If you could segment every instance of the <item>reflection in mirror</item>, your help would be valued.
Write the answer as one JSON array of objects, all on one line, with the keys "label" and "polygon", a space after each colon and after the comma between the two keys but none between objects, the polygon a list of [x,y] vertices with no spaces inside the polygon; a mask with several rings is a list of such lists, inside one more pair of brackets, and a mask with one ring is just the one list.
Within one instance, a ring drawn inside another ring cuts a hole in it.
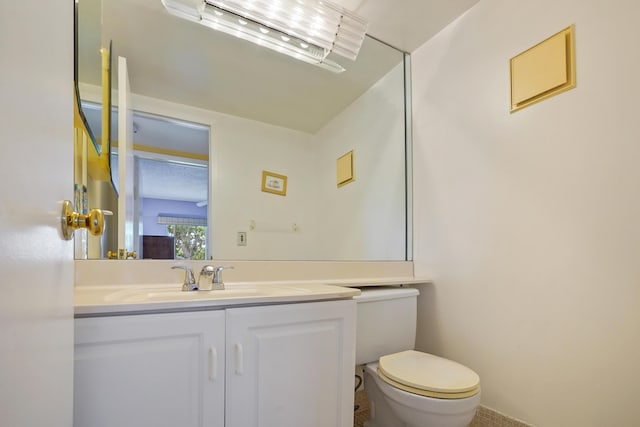
[{"label": "reflection in mirror", "polygon": [[[140,114],[202,124],[210,133],[208,186],[211,197],[207,206],[208,230],[206,258],[233,260],[350,260],[357,261],[406,260],[409,244],[406,231],[410,224],[407,211],[405,120],[405,54],[367,36],[356,62],[334,57],[347,71],[336,74],[201,26],[173,17],[165,11],[160,1],[110,0],[103,7],[102,39],[113,40],[114,57],[123,56],[128,60],[134,109]],[[337,159],[352,151],[353,155],[353,180],[342,186],[337,185]],[[287,187],[284,193],[262,191],[262,174],[266,171],[286,177]],[[98,76],[86,72],[85,93],[97,92]],[[145,235],[154,227],[145,222],[142,227]]]},{"label": "reflection in mirror", "polygon": [[[95,74],[97,72],[102,73],[102,50],[104,46],[101,39],[101,32],[95,29],[101,28],[102,14],[102,0],[83,0],[74,2],[74,18],[75,26],[74,30],[75,44],[74,82],[85,82],[90,78],[87,73]],[[87,121],[85,110],[80,107],[78,112],[93,146],[99,156],[102,152],[102,148],[99,134],[91,127]],[[84,94],[80,93],[80,85],[76,85],[77,94],[78,99],[84,99]],[[97,103],[96,107],[101,111],[101,105]]]},{"label": "reflection in mirror", "polygon": [[[139,232],[135,239],[139,241],[137,259],[207,259],[207,241],[209,128],[203,125],[134,111],[133,116],[134,179],[136,216],[138,223],[133,226]],[[114,188],[119,188],[118,175],[118,147],[115,143],[111,153],[112,177]],[[101,129],[100,117],[93,105],[85,102],[89,124],[96,129]],[[114,227],[110,227],[103,240],[110,242],[116,240]],[[112,125],[117,128],[117,109],[113,108]]]},{"label": "reflection in mirror", "polygon": [[[183,259],[202,260],[207,259],[206,245],[207,237],[209,127],[201,125],[142,113],[134,111],[133,118],[135,173],[134,179],[136,216],[138,223],[134,228],[139,230],[139,235],[135,237],[139,242],[139,259]],[[118,169],[118,154],[116,150],[113,154],[112,167]]]}]

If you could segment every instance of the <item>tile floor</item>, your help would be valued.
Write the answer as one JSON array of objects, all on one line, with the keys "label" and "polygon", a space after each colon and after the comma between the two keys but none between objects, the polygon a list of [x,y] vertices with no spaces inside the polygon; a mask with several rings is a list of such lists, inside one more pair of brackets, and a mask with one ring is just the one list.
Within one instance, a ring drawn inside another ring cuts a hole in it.
[{"label": "tile floor", "polygon": [[369,405],[367,397],[363,389],[355,393],[355,402],[354,423],[354,427],[363,427],[364,422],[369,419]]},{"label": "tile floor", "polygon": [[[468,427],[533,427],[530,425],[509,417],[485,407],[480,406],[473,421]],[[354,427],[363,427],[365,421],[369,420],[369,404],[364,390],[360,390],[355,393]]]}]

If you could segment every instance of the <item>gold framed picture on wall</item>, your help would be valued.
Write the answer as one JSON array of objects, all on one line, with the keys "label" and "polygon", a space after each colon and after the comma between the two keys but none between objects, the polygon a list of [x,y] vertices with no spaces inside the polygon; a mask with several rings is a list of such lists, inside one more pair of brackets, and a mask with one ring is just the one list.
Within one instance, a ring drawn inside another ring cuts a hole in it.
[{"label": "gold framed picture on wall", "polygon": [[576,87],[575,34],[575,26],[571,25],[536,45],[510,59],[511,89],[511,113],[516,112],[526,107]]},{"label": "gold framed picture on wall", "polygon": [[286,196],[287,184],[287,176],[268,171],[262,170],[262,191],[283,196]]}]

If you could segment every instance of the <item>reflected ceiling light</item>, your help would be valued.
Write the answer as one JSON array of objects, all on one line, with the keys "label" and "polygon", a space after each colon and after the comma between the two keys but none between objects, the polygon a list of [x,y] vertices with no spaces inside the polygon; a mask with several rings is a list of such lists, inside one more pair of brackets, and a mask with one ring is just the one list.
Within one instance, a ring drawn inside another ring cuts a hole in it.
[{"label": "reflected ceiling light", "polygon": [[166,9],[172,14],[280,52],[301,60],[335,72],[341,72],[345,69],[339,64],[326,58],[331,52],[352,60],[356,59],[365,36],[367,25],[365,20],[340,6],[325,0],[161,0]]}]

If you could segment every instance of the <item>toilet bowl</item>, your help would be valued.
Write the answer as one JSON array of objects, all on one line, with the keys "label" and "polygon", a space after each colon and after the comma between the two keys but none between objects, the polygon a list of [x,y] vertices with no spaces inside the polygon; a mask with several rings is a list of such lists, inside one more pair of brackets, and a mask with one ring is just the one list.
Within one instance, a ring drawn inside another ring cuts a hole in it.
[{"label": "toilet bowl", "polygon": [[444,427],[458,427],[467,426],[472,420],[480,401],[480,391],[478,387],[466,397],[449,398],[433,397],[405,390],[387,381],[380,372],[379,363],[374,362],[365,365],[365,389],[370,401],[370,420],[365,426],[370,427],[421,427],[425,426]]},{"label": "toilet bowl", "polygon": [[356,362],[364,365],[364,387],[370,403],[370,418],[365,427],[466,427],[472,420],[480,401],[480,383],[478,375],[470,369],[451,360],[413,350],[415,342],[416,307],[418,290],[408,288],[362,289],[362,294],[357,297]]}]

